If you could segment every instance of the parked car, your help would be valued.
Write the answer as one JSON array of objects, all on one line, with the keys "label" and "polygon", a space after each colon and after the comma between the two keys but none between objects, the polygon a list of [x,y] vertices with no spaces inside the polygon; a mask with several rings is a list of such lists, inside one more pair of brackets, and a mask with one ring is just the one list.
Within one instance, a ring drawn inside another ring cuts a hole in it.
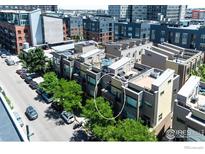
[{"label": "parked car", "polygon": [[33,78],[30,76],[26,76],[24,81],[28,84],[32,81]]},{"label": "parked car", "polygon": [[82,121],[78,123],[76,123],[73,127],[73,129],[77,129],[82,127],[83,126],[83,122]]},{"label": "parked car", "polygon": [[64,109],[63,106],[59,105],[57,102],[53,102],[51,105],[52,108],[57,111],[61,113],[62,113]]},{"label": "parked car", "polygon": [[43,89],[39,87],[39,88],[36,89],[37,94],[42,95],[42,93],[44,93]]},{"label": "parked car", "polygon": [[53,97],[52,99],[53,95],[51,94],[49,94],[45,92],[44,91],[41,95],[45,102],[48,104],[53,102]]},{"label": "parked car", "polygon": [[69,112],[63,111],[61,114],[61,118],[68,124],[70,124],[74,122],[74,119],[73,114]]},{"label": "parked car", "polygon": [[31,106],[30,106],[26,108],[26,112],[25,113],[29,120],[34,120],[38,118],[38,114],[36,110]]},{"label": "parked car", "polygon": [[27,73],[27,69],[21,68],[23,69],[20,69],[16,70],[16,73],[20,75],[22,73]]},{"label": "parked car", "polygon": [[6,62],[8,66],[10,66],[15,65],[15,62],[13,60],[9,60]]},{"label": "parked car", "polygon": [[6,54],[1,54],[1,58],[6,58],[7,57]]},{"label": "parked car", "polygon": [[20,77],[23,79],[25,79],[27,75],[26,73],[22,72],[21,74],[20,72]]},{"label": "parked car", "polygon": [[38,86],[37,82],[33,81],[32,80],[29,84],[29,87],[32,89],[37,89],[38,87]]},{"label": "parked car", "polygon": [[20,116],[17,112],[13,112],[16,119],[19,123],[22,128],[24,125],[24,124],[21,117]]}]

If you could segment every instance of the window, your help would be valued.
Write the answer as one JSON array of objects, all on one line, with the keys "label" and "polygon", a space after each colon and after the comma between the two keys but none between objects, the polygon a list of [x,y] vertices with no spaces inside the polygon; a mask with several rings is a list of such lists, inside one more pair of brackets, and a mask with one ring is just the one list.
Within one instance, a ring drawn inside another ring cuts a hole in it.
[{"label": "window", "polygon": [[205,42],[205,34],[202,34],[201,37],[202,42]]},{"label": "window", "polygon": [[24,33],[28,33],[28,30],[26,29],[24,29]]},{"label": "window", "polygon": [[132,31],[132,27],[128,27],[128,31]]},{"label": "window", "polygon": [[131,97],[127,96],[126,99],[127,97],[127,103],[131,106],[136,108],[137,106],[137,101]]},{"label": "window", "polygon": [[159,94],[162,95],[164,94],[164,91],[163,91]]},{"label": "window", "polygon": [[96,84],[96,80],[93,78],[89,76],[88,77],[88,82],[94,85]]},{"label": "window", "polygon": [[170,83],[171,83],[172,80],[171,79],[167,82]]},{"label": "window", "polygon": [[145,102],[143,103],[149,107],[152,107],[152,104],[147,101],[143,101]]},{"label": "window", "polygon": [[187,43],[188,33],[183,33],[182,36],[182,45],[186,45]]},{"label": "window", "polygon": [[177,121],[183,124],[185,124],[185,121],[177,117]]},{"label": "window", "polygon": [[162,118],[162,113],[161,113],[158,118],[158,120],[161,120]]},{"label": "window", "polygon": [[180,33],[175,33],[175,43],[179,43],[180,39]]},{"label": "window", "polygon": [[21,34],[21,30],[18,30],[18,34]]},{"label": "window", "polygon": [[137,28],[135,30],[135,35],[136,37],[140,37],[140,30],[141,29]]},{"label": "window", "polygon": [[165,37],[165,31],[161,31],[161,36],[164,37]]},{"label": "window", "polygon": [[20,48],[23,44],[21,43],[19,43]]},{"label": "window", "polygon": [[200,48],[201,50],[205,50],[205,43],[200,43]]},{"label": "window", "polygon": [[152,40],[156,39],[155,38],[155,30],[152,30],[151,37]]}]

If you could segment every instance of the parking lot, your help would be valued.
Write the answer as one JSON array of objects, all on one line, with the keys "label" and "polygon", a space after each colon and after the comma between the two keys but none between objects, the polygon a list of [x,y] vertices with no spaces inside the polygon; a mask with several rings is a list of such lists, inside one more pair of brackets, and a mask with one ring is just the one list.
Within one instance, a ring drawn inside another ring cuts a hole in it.
[{"label": "parking lot", "polygon": [[[26,127],[24,126],[28,125],[30,129],[30,133],[31,133],[35,134],[30,137],[31,142],[32,141],[68,141],[73,140],[73,134],[76,135],[76,133],[74,133],[73,126],[75,122],[71,124],[68,125],[64,123],[64,122],[60,117],[59,113],[58,113],[51,108],[51,104],[47,104],[43,101],[41,97],[38,96],[35,90],[32,90],[16,72],[17,69],[19,69],[19,64],[15,65],[9,66],[5,63],[5,58],[0,58],[0,84],[3,88],[6,93],[6,94],[11,101],[14,107],[14,111],[18,113],[21,116],[24,123],[23,129],[26,134]],[[37,119],[32,121],[28,120],[25,114],[26,109],[29,105],[33,106],[36,110],[38,113],[38,117]]]}]

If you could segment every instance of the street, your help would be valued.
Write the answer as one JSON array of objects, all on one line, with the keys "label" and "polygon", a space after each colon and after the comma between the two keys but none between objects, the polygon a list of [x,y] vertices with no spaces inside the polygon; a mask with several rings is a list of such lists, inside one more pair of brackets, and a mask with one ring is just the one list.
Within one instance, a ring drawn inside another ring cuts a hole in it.
[{"label": "street", "polygon": [[[26,125],[29,125],[30,131],[30,133],[35,133],[30,138],[31,141],[70,141],[70,140],[73,135],[73,127],[74,123],[67,126],[59,116],[60,115],[56,113],[50,108],[50,104],[48,104],[44,103],[34,90],[31,89],[17,73],[16,75],[16,70],[20,67],[16,65],[14,66],[7,66],[7,65],[4,61],[5,59],[0,58],[0,84],[6,93],[6,94],[11,101],[14,107],[14,109],[13,110],[19,113],[24,123],[23,129],[26,134]],[[29,121],[25,115],[25,113],[24,115],[26,109],[29,105],[33,106],[37,111],[38,113],[38,117],[37,119],[33,121]]]}]

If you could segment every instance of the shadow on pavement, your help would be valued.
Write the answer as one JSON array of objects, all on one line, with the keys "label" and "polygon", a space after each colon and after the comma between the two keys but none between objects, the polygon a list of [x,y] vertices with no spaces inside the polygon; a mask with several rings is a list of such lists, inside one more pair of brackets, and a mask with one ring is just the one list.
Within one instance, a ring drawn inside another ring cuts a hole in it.
[{"label": "shadow on pavement", "polygon": [[59,126],[61,125],[65,125],[65,123],[60,117],[60,116],[59,112],[55,111],[50,105],[44,112],[45,112],[45,117],[49,120],[55,120],[55,124]]},{"label": "shadow on pavement", "polygon": [[85,131],[80,129],[81,130],[76,130],[73,134],[73,135],[70,139],[70,141],[89,141],[88,138],[88,137]]}]

